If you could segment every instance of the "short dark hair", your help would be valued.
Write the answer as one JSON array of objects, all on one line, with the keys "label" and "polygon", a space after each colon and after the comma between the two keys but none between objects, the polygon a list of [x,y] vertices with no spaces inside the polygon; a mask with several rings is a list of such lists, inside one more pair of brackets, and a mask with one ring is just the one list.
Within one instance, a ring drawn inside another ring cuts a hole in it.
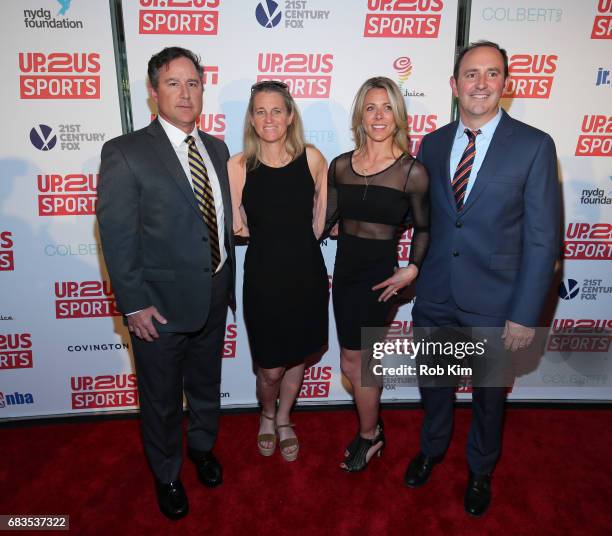
[{"label": "short dark hair", "polygon": [[154,89],[157,89],[159,80],[159,70],[166,65],[175,59],[184,57],[190,60],[193,64],[200,78],[202,78],[204,71],[203,67],[200,63],[200,58],[198,55],[187,49],[179,47],[167,47],[151,57],[148,63],[148,67],[147,71],[149,80],[151,85]]},{"label": "short dark hair", "polygon": [[502,48],[496,43],[490,41],[483,40],[472,43],[460,50],[456,57],[453,73],[454,80],[457,80],[459,76],[459,71],[461,62],[464,56],[470,51],[480,47],[488,47],[496,49],[502,56],[504,67],[504,78],[507,78],[509,73],[508,66],[508,56],[506,50]]}]

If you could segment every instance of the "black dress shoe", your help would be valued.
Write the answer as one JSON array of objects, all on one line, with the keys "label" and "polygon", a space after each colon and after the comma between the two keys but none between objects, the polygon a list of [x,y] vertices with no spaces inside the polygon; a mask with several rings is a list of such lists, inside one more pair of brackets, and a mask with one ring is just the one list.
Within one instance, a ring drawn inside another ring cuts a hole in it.
[{"label": "black dress shoe", "polygon": [[189,458],[192,460],[196,467],[199,479],[202,484],[210,488],[213,488],[220,485],[223,479],[222,472],[222,467],[211,451],[196,451],[189,448]]},{"label": "black dress shoe", "polygon": [[491,501],[491,475],[480,475],[470,472],[468,484],[464,500],[465,512],[472,516],[477,517],[481,516],[485,513],[489,506]]},{"label": "black dress shoe", "polygon": [[188,514],[188,500],[183,486],[180,479],[166,484],[156,481],[156,487],[158,504],[161,511],[166,517],[172,520],[177,520],[182,518]]},{"label": "black dress shoe", "polygon": [[442,460],[442,456],[431,457],[427,456],[420,452],[417,456],[412,459],[409,464],[404,477],[404,482],[407,487],[416,488],[425,484],[429,478],[434,466]]}]

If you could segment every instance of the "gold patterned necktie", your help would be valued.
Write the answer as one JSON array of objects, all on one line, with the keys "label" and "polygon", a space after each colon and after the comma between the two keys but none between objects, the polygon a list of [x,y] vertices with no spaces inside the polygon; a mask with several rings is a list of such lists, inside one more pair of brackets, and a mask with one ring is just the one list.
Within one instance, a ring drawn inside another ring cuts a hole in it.
[{"label": "gold patterned necktie", "polygon": [[196,146],[195,138],[189,135],[185,140],[188,145],[188,158],[194,192],[198,206],[203,216],[204,221],[208,227],[210,238],[212,273],[216,272],[221,260],[216,213],[213,192],[204,161]]}]

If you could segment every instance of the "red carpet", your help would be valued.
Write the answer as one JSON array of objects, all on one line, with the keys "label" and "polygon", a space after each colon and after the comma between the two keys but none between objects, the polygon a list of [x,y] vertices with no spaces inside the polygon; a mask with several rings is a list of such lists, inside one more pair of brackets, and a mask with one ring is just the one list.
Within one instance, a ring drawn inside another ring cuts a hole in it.
[{"label": "red carpet", "polygon": [[301,442],[300,458],[290,465],[277,454],[263,459],[256,450],[256,414],[223,415],[216,452],[225,469],[225,483],[213,491],[199,485],[192,464],[186,461],[181,475],[190,500],[190,516],[178,522],[168,521],[158,512],[152,482],[141,448],[137,419],[0,428],[3,462],[0,468],[0,514],[69,514],[72,534],[211,534],[218,535],[259,534],[269,536],[287,534],[309,535],[482,534],[564,535],[569,534],[612,535],[612,410],[510,409],[507,414],[503,455],[493,478],[493,506],[482,519],[469,519],[463,512],[462,500],[466,478],[464,448],[470,417],[469,409],[457,409],[455,435],[449,452],[424,489],[404,489],[402,478],[408,459],[418,450],[420,410],[385,410],[384,415],[388,444],[382,459],[375,459],[364,473],[346,474],[336,468],[343,449],[356,429],[355,414],[349,410],[296,413],[294,419]]}]

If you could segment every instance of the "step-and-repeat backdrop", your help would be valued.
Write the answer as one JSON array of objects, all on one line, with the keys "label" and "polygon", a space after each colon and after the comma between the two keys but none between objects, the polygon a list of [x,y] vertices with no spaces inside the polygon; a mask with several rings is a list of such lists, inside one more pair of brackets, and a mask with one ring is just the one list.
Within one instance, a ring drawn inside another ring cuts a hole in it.
[{"label": "step-and-repeat backdrop", "polygon": [[[118,314],[102,255],[94,215],[100,151],[103,142],[121,133],[121,126],[109,1],[16,0],[5,4],[1,26],[6,43],[0,62],[6,75],[2,114],[6,126],[0,168],[0,418],[137,409],[138,402],[129,338]],[[226,141],[232,154],[241,151],[242,125],[251,85],[258,80],[279,79],[288,83],[304,118],[306,139],[317,146],[329,160],[352,147],[349,125],[351,101],[360,84],[371,75],[385,75],[397,81],[405,97],[414,152],[422,136],[451,120],[451,95],[448,79],[452,71],[457,22],[456,0],[247,0],[123,0],[123,14],[134,128],[144,127],[156,111],[146,92],[146,67],[149,57],[167,45],[185,46],[201,55],[205,68],[205,103],[200,128]],[[510,398],[612,400],[612,380],[608,360],[611,335],[609,262],[612,248],[610,218],[612,133],[610,112],[611,68],[609,50],[612,33],[612,0],[590,0],[578,6],[572,0],[542,1],[534,8],[515,2],[473,0],[469,37],[497,40],[509,50],[514,81],[504,106],[516,117],[550,132],[557,143],[565,201],[565,262],[558,286],[551,293],[551,328],[546,353],[537,365],[518,378]],[[235,318],[229,315],[223,358],[222,405],[255,405],[254,376],[240,304]],[[339,353],[332,311],[328,352],[307,371],[299,402],[321,404],[352,399],[339,370]],[[386,400],[418,400],[417,387],[387,382],[382,396]],[[411,303],[402,306],[391,328],[391,337],[411,335]],[[336,242],[329,240],[322,247],[331,281]],[[398,249],[400,263],[408,259],[410,232],[403,236]],[[238,247],[238,297],[240,293],[245,247]],[[459,397],[469,397],[469,385],[463,384]]]}]

